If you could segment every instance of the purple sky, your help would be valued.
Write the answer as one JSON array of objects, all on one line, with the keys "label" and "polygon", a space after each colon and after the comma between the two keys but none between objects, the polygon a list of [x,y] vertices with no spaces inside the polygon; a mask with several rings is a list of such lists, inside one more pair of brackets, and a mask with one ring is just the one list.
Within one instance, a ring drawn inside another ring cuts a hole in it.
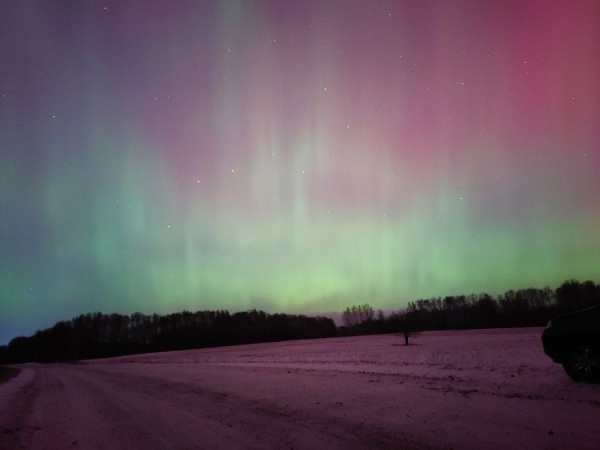
[{"label": "purple sky", "polygon": [[494,295],[512,288],[556,286],[568,278],[600,280],[600,125],[600,2],[594,1],[65,1],[2,2],[0,16],[0,342],[83,312],[168,312],[184,309],[249,309],[305,313],[343,310],[347,305],[368,302],[375,308],[396,309],[417,298],[485,291]]}]

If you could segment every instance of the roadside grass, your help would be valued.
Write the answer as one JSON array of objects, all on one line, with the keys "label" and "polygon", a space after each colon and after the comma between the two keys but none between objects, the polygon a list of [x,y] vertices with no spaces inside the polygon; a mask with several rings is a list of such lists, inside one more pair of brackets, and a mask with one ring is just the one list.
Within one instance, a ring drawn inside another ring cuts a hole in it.
[{"label": "roadside grass", "polygon": [[1,384],[16,376],[17,376],[20,371],[20,369],[12,368],[13,367],[0,366],[0,384]]}]

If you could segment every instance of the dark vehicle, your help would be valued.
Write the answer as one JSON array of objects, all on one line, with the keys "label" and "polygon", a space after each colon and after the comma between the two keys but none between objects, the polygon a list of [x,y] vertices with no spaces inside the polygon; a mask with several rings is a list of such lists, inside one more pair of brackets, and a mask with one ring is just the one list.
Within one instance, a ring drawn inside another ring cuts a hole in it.
[{"label": "dark vehicle", "polygon": [[557,363],[562,364],[565,371],[575,382],[600,382],[600,307],[593,307],[564,315],[551,320],[542,333],[542,340],[544,352]]}]

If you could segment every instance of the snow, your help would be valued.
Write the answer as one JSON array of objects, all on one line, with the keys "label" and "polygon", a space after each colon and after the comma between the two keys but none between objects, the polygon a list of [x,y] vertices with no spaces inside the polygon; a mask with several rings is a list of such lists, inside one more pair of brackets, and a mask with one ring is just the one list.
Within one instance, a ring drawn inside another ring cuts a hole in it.
[{"label": "snow", "polygon": [[575,384],[542,352],[540,328],[427,332],[412,335],[408,347],[400,334],[284,342],[127,356],[70,365],[26,366],[20,376],[0,386],[0,449],[21,445],[31,448],[166,448],[443,448],[600,448],[600,385]]}]

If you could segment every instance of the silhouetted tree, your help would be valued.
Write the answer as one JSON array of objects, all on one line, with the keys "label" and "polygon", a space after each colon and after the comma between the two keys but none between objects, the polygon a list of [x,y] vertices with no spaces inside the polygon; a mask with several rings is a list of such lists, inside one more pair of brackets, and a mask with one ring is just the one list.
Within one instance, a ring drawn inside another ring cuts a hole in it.
[{"label": "silhouetted tree", "polygon": [[556,291],[556,300],[558,308],[562,312],[567,312],[585,308],[588,307],[600,305],[600,286],[596,285],[591,281],[588,281],[581,283],[575,280],[570,280],[564,282]]},{"label": "silhouetted tree", "polygon": [[347,307],[343,314],[344,323],[348,327],[352,327],[366,323],[364,322],[372,321],[374,316],[374,312],[372,307],[366,303],[362,305],[354,305],[350,307]]}]

